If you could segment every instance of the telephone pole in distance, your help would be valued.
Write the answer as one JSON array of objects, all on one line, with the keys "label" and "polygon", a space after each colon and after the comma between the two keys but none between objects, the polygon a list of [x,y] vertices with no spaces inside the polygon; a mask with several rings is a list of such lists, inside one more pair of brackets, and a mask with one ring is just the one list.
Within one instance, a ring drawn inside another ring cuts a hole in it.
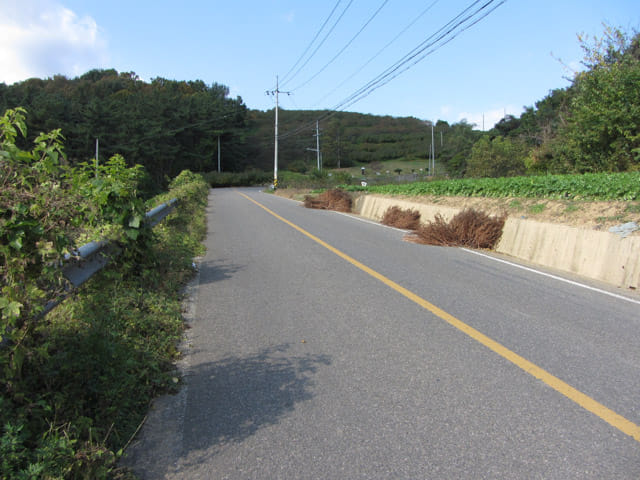
[{"label": "telephone pole in distance", "polygon": [[279,93],[284,93],[290,95],[291,92],[281,92],[279,89],[279,83],[278,76],[276,76],[276,86],[275,90],[265,92],[268,95],[275,95],[276,104],[275,109],[275,132],[274,141],[275,139],[274,148],[274,179],[273,188],[276,189],[278,185],[277,186],[278,160],[278,119],[279,97]]}]

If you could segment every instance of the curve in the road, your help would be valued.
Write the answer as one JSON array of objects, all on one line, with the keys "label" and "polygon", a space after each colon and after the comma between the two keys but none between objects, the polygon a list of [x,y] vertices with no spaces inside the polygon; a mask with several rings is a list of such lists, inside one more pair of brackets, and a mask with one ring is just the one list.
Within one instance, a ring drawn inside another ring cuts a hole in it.
[{"label": "curve in the road", "polygon": [[632,422],[533,363],[514,352],[448,313],[381,274],[339,250],[276,213],[243,193],[238,193],[270,214],[353,265],[432,313],[449,324],[549,386],[586,410],[597,416],[622,432],[640,442],[640,427]]}]

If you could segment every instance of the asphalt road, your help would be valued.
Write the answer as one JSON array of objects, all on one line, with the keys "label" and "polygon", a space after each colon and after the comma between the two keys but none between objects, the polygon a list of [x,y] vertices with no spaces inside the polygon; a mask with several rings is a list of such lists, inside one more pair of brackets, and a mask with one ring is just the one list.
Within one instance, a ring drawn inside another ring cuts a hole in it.
[{"label": "asphalt road", "polygon": [[640,303],[625,300],[524,270],[462,249],[430,247],[404,242],[402,232],[333,212],[303,209],[298,203],[249,189],[211,191],[208,217],[207,253],[200,263],[199,283],[194,293],[183,368],[186,382],[179,394],[159,399],[128,459],[143,479],[639,479],[640,467]]}]

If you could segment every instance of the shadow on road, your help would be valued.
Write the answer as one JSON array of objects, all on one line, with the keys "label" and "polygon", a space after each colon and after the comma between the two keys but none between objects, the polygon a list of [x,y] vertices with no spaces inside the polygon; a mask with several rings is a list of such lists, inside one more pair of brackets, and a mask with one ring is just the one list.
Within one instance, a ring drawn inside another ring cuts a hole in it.
[{"label": "shadow on road", "polygon": [[325,355],[286,356],[289,344],[268,348],[248,357],[228,357],[217,362],[197,366],[190,372],[189,387],[189,397],[185,422],[184,451],[206,449],[231,442],[241,442],[262,427],[277,423],[282,416],[293,409],[295,404],[312,398],[312,375],[319,365],[330,365],[330,358]]},{"label": "shadow on road", "polygon": [[[197,472],[206,471],[213,458],[227,446],[239,443],[253,435],[260,429],[277,423],[299,403],[313,398],[313,375],[319,366],[331,364],[330,356],[314,354],[290,355],[291,345],[285,344],[264,349],[254,354],[246,356],[230,356],[215,362],[192,366],[187,373],[186,390],[175,396],[164,396],[157,401],[155,418],[151,418],[142,433],[139,444],[131,447],[126,465],[130,467],[144,480],[166,478],[178,479],[189,478]],[[183,416],[180,410],[184,410],[183,424],[178,418]]]},{"label": "shadow on road", "polygon": [[245,268],[245,265],[239,265],[226,263],[224,260],[218,260],[214,261],[205,261],[199,264],[200,276],[199,284],[208,284],[224,280],[229,279],[237,272]]}]

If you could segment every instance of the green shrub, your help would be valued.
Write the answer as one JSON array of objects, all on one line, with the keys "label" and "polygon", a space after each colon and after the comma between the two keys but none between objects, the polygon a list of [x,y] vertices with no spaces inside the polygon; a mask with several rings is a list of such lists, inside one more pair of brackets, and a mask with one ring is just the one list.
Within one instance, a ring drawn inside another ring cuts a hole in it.
[{"label": "green shrub", "polygon": [[[14,145],[18,134],[25,135],[24,109],[8,110],[0,120],[0,271],[3,282],[0,300],[0,478],[125,478],[116,466],[117,458],[141,421],[153,396],[176,386],[172,364],[182,329],[180,290],[193,273],[192,258],[202,253],[201,239],[205,232],[204,217],[208,186],[201,176],[184,171],[171,183],[169,192],[148,202],[154,206],[176,196],[180,202],[177,210],[152,231],[143,221],[146,207],[138,187],[145,174],[140,167],[128,168],[120,155],[97,168],[86,163],[74,169],[66,167],[60,131],[40,135],[32,151],[22,151]],[[96,239],[106,234],[119,243],[124,253],[45,317],[38,316],[47,301],[63,291],[64,282],[58,267],[64,255],[89,239]]]},{"label": "green shrub", "polygon": [[268,185],[273,182],[273,175],[270,173],[255,171],[250,171],[241,173],[223,172],[209,172],[203,175],[205,179],[212,188],[243,186],[249,186]]}]

